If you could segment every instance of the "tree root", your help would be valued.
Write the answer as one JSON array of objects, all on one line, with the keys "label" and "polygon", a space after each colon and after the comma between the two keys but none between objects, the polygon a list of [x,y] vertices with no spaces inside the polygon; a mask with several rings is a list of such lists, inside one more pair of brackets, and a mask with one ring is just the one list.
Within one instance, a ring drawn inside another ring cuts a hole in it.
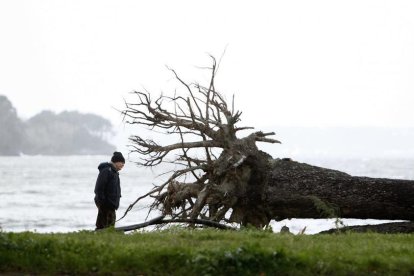
[{"label": "tree root", "polygon": [[175,219],[164,219],[165,216],[160,216],[158,217],[143,223],[133,225],[118,227],[115,228],[115,230],[127,232],[127,231],[131,231],[147,227],[152,225],[156,225],[174,223],[187,223],[204,225],[210,227],[214,227],[219,229],[228,230],[235,230],[237,229],[214,221],[213,221],[201,219],[181,219],[183,218]]}]

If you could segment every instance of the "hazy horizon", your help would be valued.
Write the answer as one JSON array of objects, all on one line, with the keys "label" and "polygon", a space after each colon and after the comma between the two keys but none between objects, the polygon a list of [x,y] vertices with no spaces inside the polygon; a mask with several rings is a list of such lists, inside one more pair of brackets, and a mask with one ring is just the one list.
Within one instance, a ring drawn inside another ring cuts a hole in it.
[{"label": "hazy horizon", "polygon": [[[242,137],[247,135],[253,131],[276,132],[275,138],[281,141],[283,144],[274,144],[258,143],[259,148],[267,152],[276,158],[282,158],[286,157],[295,158],[351,158],[414,158],[414,147],[412,147],[414,138],[414,127],[364,127],[360,126],[352,127],[341,127],[335,126],[324,127],[268,125],[266,126],[255,125],[255,129],[241,132],[238,136]],[[141,126],[121,123],[112,126],[113,130],[112,136],[108,131],[105,135],[106,141],[113,145],[119,150],[125,152],[129,151],[128,146],[130,143],[128,139],[130,135],[138,135],[144,138],[152,138],[164,145],[177,142],[179,141],[178,137],[172,137],[153,132]],[[72,113],[56,113],[56,115],[47,112],[37,116],[38,117],[52,116],[57,118],[62,115],[67,115]],[[49,151],[45,152],[38,151],[36,154],[48,154]],[[237,126],[246,126],[242,121]],[[62,126],[62,130],[56,129],[56,132],[65,131]],[[78,114],[78,119],[86,115]],[[101,149],[102,154],[106,153]],[[85,119],[90,118],[90,114]],[[31,140],[36,140],[33,136]],[[88,121],[83,123],[87,125]],[[30,118],[28,122],[34,118]],[[81,143],[78,147],[82,147]],[[32,129],[37,126],[32,126]],[[25,154],[31,153],[23,152]]]}]

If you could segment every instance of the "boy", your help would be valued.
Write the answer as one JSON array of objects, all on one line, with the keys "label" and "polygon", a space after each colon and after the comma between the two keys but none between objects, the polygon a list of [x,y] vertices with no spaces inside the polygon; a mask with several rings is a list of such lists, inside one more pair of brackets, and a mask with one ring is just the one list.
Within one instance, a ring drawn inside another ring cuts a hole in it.
[{"label": "boy", "polygon": [[116,215],[115,211],[118,209],[121,195],[119,172],[123,167],[125,163],[125,160],[121,152],[114,152],[110,162],[103,162],[98,167],[99,171],[94,192],[95,192],[95,203],[98,209],[98,213],[96,223],[96,230],[101,229],[115,225]]}]

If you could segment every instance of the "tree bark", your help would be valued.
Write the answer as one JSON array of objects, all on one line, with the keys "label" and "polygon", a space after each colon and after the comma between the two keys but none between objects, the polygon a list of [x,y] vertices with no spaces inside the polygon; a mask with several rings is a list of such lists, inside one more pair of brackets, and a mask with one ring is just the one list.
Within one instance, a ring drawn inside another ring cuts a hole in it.
[{"label": "tree bark", "polygon": [[264,198],[264,203],[268,218],[279,220],[287,218],[323,218],[332,217],[366,219],[410,220],[414,220],[414,181],[393,179],[361,177],[355,177],[339,171],[327,169],[293,161],[289,159],[277,159],[273,161],[271,174]]}]

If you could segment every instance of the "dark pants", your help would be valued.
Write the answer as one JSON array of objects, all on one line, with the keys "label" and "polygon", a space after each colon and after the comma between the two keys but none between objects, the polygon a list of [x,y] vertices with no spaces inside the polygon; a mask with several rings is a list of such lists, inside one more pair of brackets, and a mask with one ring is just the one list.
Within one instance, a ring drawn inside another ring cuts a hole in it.
[{"label": "dark pants", "polygon": [[96,223],[96,229],[101,229],[116,225],[115,224],[116,216],[115,210],[107,207],[105,206],[99,206],[98,209],[98,213]]}]

